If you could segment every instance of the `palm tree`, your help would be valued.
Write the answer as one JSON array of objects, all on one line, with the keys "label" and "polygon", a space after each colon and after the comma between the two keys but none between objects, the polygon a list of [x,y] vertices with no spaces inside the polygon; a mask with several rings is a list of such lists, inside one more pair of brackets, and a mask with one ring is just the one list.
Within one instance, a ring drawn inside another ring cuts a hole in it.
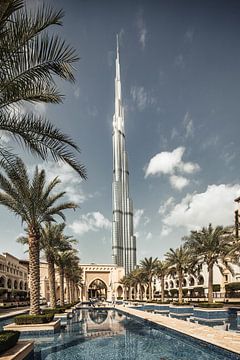
[{"label": "palm tree", "polygon": [[69,303],[73,303],[76,299],[79,286],[81,286],[82,280],[82,270],[79,266],[79,259],[76,255],[74,258],[69,261],[66,268],[65,269],[65,276],[67,288],[67,302]]},{"label": "palm tree", "polygon": [[170,249],[165,255],[166,261],[166,263],[169,268],[169,272],[172,273],[177,273],[179,282],[179,298],[178,300],[181,305],[182,301],[183,293],[182,289],[184,276],[184,273],[188,272],[189,273],[193,273],[195,264],[195,259],[193,256],[192,251],[191,251],[185,246],[181,246],[175,250],[171,248]]},{"label": "palm tree", "polygon": [[153,259],[152,257],[148,258],[145,257],[144,259],[140,261],[140,269],[142,270],[146,277],[148,282],[149,299],[151,302],[152,298],[152,281],[154,274],[155,276],[158,260],[158,258]]},{"label": "palm tree", "polygon": [[233,247],[232,245],[235,238],[226,232],[226,230],[222,226],[218,226],[214,229],[210,223],[208,228],[204,227],[199,231],[191,231],[190,236],[182,238],[185,240],[185,244],[190,250],[195,252],[198,260],[199,265],[203,264],[207,264],[208,274],[208,302],[211,303],[213,302],[213,270],[214,266],[217,266],[222,274],[226,268],[233,274],[233,270],[229,262],[231,260],[231,256],[233,252]]},{"label": "palm tree", "polygon": [[[73,150],[79,151],[78,146],[66,135],[41,116],[27,110],[26,106],[19,111],[19,107],[27,102],[34,103],[42,102],[47,103],[58,103],[62,102],[63,97],[56,85],[55,77],[74,82],[73,65],[79,59],[75,50],[57,35],[48,32],[52,27],[62,25],[63,11],[55,11],[50,7],[43,5],[34,12],[28,10],[24,0],[5,0],[0,2],[0,131],[10,135],[34,154],[46,159],[50,153],[54,160],[63,160],[76,170],[82,178],[86,178],[86,168],[76,160]],[[0,164],[14,164],[15,156],[11,150],[0,143]]]},{"label": "palm tree", "polygon": [[61,250],[65,249],[66,250],[71,248],[71,244],[74,240],[69,237],[62,235],[65,227],[65,223],[57,224],[53,224],[49,222],[41,229],[41,239],[40,241],[41,245],[41,249],[44,253],[48,264],[49,288],[50,288],[50,304],[51,308],[56,308],[56,292],[55,275],[55,271],[56,253]]},{"label": "palm tree", "polygon": [[159,260],[157,264],[156,271],[156,276],[160,279],[161,283],[161,301],[164,302],[164,283],[165,277],[168,273],[169,268],[167,263],[164,261]]},{"label": "palm tree", "polygon": [[60,306],[64,306],[65,301],[64,296],[64,282],[65,272],[69,265],[74,261],[75,261],[76,257],[77,250],[73,249],[67,250],[63,250],[59,251],[56,255],[56,263],[59,269],[60,281]]},{"label": "palm tree", "polygon": [[54,221],[55,215],[59,216],[65,221],[63,210],[68,209],[74,209],[78,206],[71,202],[55,203],[64,196],[65,192],[56,193],[52,194],[56,187],[61,181],[57,178],[46,184],[46,175],[44,170],[39,171],[37,167],[31,181],[28,175],[26,167],[22,160],[16,159],[14,167],[5,167],[6,176],[0,174],[0,204],[4,206],[22,220],[27,226],[27,230],[29,253],[29,266],[30,290],[30,314],[34,315],[39,313],[40,309],[39,305],[40,287],[40,278],[39,261],[40,249],[41,223]]}]

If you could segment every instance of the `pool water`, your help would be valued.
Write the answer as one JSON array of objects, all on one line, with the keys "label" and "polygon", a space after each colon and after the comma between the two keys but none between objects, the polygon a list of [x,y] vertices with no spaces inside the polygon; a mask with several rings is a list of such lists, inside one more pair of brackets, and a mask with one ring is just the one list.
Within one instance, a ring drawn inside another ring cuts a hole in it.
[{"label": "pool water", "polygon": [[205,344],[201,345],[197,344],[194,340],[189,337],[183,337],[169,331],[156,329],[145,323],[132,319],[117,311],[111,310],[78,310],[75,314],[73,318],[66,323],[66,327],[59,333],[52,336],[48,336],[34,337],[35,345],[34,360],[143,360],[227,360],[239,360],[240,356],[230,355]]}]

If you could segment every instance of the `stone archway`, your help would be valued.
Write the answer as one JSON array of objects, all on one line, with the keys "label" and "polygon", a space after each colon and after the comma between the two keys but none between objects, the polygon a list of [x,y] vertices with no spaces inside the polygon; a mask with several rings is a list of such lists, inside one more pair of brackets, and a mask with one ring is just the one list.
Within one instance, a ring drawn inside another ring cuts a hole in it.
[{"label": "stone archway", "polygon": [[99,279],[94,279],[89,285],[87,290],[88,294],[88,299],[93,299],[106,300],[107,298],[107,286],[105,282],[103,280]]},{"label": "stone archway", "polygon": [[117,288],[117,299],[119,299],[119,300],[123,298],[123,289],[121,285],[120,284]]}]

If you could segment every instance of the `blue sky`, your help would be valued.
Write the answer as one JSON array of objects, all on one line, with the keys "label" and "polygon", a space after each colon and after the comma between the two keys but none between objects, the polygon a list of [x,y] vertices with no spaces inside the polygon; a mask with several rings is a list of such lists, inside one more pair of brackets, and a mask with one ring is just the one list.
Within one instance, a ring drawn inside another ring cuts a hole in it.
[{"label": "blue sky", "polygon": [[[63,8],[65,12],[64,27],[55,29],[78,50],[81,58],[76,67],[76,84],[58,83],[66,98],[62,105],[34,105],[34,111],[41,113],[74,138],[82,150],[80,160],[85,163],[88,171],[88,180],[82,183],[72,170],[63,165],[59,167],[50,161],[44,165],[50,177],[58,174],[62,180],[62,186],[68,193],[68,197],[80,203],[80,210],[67,213],[67,231],[79,240],[78,246],[82,262],[111,262],[111,192],[112,170],[112,117],[114,109],[114,89],[116,33],[120,36],[121,77],[125,112],[125,124],[130,174],[130,190],[135,209],[135,232],[137,236],[137,257],[162,256],[169,248],[179,246],[182,237],[192,230],[209,223],[227,225],[233,223],[234,199],[240,195],[239,164],[240,150],[239,146],[240,114],[240,50],[239,46],[240,24],[240,1],[118,1],[102,0],[76,1],[48,0],[49,4],[56,8]],[[0,207],[0,251],[7,251],[17,256],[26,257],[24,250],[14,239],[23,232],[20,220],[16,219],[4,209]],[[41,160],[23,155],[31,171],[35,164],[41,164]],[[29,3],[40,4],[41,0]]]}]

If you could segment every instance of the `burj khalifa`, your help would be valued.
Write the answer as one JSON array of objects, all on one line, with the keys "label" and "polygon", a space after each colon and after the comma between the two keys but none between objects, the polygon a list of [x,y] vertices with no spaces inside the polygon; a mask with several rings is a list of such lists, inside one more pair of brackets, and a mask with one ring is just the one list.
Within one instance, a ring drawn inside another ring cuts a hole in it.
[{"label": "burj khalifa", "polygon": [[118,36],[117,39],[116,73],[116,74],[115,79],[115,112],[113,118],[113,172],[112,195],[112,208],[113,212],[112,231],[112,253],[113,263],[118,266],[124,267],[126,275],[136,267],[136,237],[134,236],[133,221],[133,204],[132,200],[129,196],[129,181],[128,158],[125,146],[124,113],[122,102],[120,70],[119,51]]}]

